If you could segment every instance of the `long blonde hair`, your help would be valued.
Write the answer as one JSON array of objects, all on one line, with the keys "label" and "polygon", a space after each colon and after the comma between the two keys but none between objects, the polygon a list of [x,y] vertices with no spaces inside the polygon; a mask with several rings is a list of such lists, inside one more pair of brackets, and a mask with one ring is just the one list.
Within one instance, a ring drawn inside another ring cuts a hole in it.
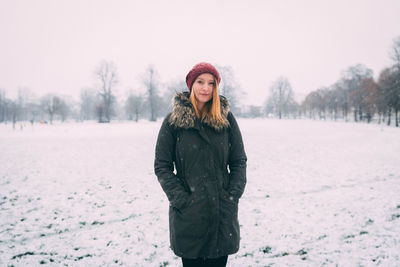
[{"label": "long blonde hair", "polygon": [[225,123],[224,119],[222,118],[221,111],[221,107],[220,100],[218,92],[218,84],[215,78],[214,77],[214,82],[213,95],[211,100],[205,104],[205,105],[201,114],[197,107],[197,101],[195,97],[194,91],[192,88],[190,96],[190,100],[193,106],[196,116],[201,120],[202,120],[207,117],[208,117],[213,121],[219,122],[221,123]]}]

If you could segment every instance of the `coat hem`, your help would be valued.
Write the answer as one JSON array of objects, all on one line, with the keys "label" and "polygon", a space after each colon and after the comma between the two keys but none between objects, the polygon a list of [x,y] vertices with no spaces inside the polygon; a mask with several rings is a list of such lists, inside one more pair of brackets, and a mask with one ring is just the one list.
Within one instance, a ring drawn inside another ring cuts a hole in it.
[{"label": "coat hem", "polygon": [[185,255],[184,253],[178,254],[180,253],[176,253],[172,248],[172,250],[176,256],[183,258],[192,259],[202,258],[207,259],[212,259],[221,257],[236,254],[239,250],[240,249],[230,251],[228,252],[216,254],[210,255],[199,255],[195,256],[191,255]]}]

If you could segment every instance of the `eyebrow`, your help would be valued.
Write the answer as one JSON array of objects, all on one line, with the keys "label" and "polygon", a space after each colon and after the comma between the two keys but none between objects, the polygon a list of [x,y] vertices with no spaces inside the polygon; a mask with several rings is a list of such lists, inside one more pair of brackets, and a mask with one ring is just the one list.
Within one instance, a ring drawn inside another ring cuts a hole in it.
[{"label": "eyebrow", "polygon": [[215,82],[215,79],[206,80],[202,78],[199,77],[195,79],[198,80],[206,81],[211,82],[209,81]]}]

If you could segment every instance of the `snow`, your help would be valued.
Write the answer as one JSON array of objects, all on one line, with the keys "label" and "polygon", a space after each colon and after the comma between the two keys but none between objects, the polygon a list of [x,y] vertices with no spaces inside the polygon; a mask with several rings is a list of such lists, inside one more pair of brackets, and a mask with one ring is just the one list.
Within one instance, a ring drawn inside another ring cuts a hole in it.
[{"label": "snow", "polygon": [[[130,266],[180,266],[180,261],[169,248],[168,231],[168,202],[153,172],[154,148],[161,121],[136,123],[122,122],[99,124],[93,122],[27,126],[13,131],[10,124],[0,126],[0,266],[38,265],[43,264],[77,266],[119,265]],[[241,246],[238,253],[228,258],[228,266],[319,266],[323,265],[356,266],[400,266],[400,129],[371,124],[298,120],[239,119],[248,158],[248,183],[239,207],[239,219],[241,227]]]}]

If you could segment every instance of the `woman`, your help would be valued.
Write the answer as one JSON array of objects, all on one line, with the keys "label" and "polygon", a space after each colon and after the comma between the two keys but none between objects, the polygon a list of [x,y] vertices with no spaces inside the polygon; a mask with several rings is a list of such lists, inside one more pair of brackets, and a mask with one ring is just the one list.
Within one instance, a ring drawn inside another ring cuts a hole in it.
[{"label": "woman", "polygon": [[246,156],[239,127],[233,115],[229,110],[229,104],[226,98],[218,95],[218,85],[221,79],[217,69],[209,63],[199,63],[192,68],[186,77],[186,83],[190,92],[177,93],[174,98],[173,111],[164,119],[158,136],[155,157],[155,173],[170,203],[169,214],[170,238],[171,248],[177,256],[182,257],[183,266],[226,266],[227,256],[237,252],[239,248],[238,200],[243,193],[246,182]]}]

